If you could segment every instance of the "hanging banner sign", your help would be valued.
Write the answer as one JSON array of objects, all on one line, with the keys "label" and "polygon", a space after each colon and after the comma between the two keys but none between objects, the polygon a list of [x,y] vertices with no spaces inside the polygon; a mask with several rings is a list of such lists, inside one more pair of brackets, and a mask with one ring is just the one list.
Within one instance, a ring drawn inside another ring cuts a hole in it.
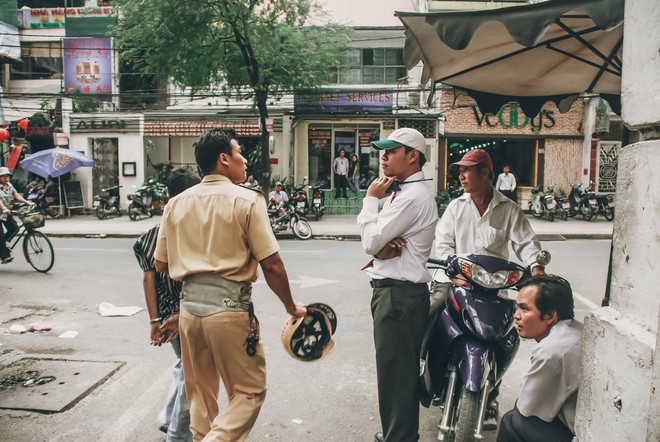
[{"label": "hanging banner sign", "polygon": [[64,79],[65,91],[70,94],[92,95],[99,94],[112,94],[112,74],[113,60],[112,37],[87,37],[83,38],[63,38]]}]

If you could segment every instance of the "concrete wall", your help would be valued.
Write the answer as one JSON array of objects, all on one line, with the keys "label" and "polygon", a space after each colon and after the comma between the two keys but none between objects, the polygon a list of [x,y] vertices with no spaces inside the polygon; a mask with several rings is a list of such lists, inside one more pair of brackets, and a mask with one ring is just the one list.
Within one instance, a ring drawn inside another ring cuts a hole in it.
[{"label": "concrete wall", "polygon": [[576,432],[580,441],[660,441],[660,342],[658,335],[660,328],[660,280],[656,262],[660,254],[660,233],[657,220],[660,215],[660,179],[657,175],[657,166],[660,162],[660,84],[657,80],[660,74],[660,55],[658,51],[660,40],[660,8],[656,0],[627,1],[625,7],[622,94],[623,120],[628,127],[640,130],[646,140],[624,147],[619,156],[613,247],[613,258],[610,307],[599,309],[585,319],[583,364],[576,419]]}]

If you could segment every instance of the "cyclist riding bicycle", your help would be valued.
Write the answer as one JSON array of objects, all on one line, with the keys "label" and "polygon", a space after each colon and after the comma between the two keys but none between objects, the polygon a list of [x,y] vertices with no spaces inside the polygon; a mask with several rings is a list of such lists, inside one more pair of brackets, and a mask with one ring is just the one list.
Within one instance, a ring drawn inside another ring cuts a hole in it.
[{"label": "cyclist riding bicycle", "polygon": [[15,220],[11,215],[11,210],[14,200],[27,204],[29,206],[34,206],[34,203],[27,201],[18,193],[10,182],[11,173],[7,167],[0,167],[0,259],[2,264],[7,264],[13,260],[10,249],[7,247],[6,240],[12,236],[19,228]]}]

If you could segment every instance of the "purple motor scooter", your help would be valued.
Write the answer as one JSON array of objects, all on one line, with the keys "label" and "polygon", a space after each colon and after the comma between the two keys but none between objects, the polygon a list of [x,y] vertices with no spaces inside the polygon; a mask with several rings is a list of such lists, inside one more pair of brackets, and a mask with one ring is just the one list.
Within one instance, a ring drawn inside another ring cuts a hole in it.
[{"label": "purple motor scooter", "polygon": [[[514,325],[515,303],[508,295],[507,289],[514,287],[523,279],[530,276],[530,270],[510,261],[491,256],[470,254],[450,256],[447,261],[429,260],[429,269],[442,269],[451,278],[461,275],[471,283],[471,288],[451,285],[445,302],[446,308],[432,308],[429,324],[422,348],[420,379],[421,403],[427,407],[432,403],[442,407],[442,415],[439,426],[438,440],[461,442],[482,439],[483,422],[488,401],[495,398],[489,396],[500,382],[518,350],[520,338]],[[548,251],[541,251],[537,256],[537,262],[544,266],[551,260]]]}]

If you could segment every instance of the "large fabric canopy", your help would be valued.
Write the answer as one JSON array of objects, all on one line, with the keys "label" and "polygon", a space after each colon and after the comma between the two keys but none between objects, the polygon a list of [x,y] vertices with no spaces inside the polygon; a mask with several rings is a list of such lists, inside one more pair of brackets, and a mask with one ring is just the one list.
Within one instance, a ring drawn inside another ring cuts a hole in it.
[{"label": "large fabric canopy", "polygon": [[483,11],[421,13],[395,12],[406,28],[404,61],[409,70],[421,61],[423,65],[422,84],[433,81],[433,90],[439,82],[462,89],[474,98],[482,112],[497,113],[501,106],[511,101],[517,101],[528,116],[535,116],[546,101],[554,101],[562,111],[567,111],[580,93],[599,94],[609,101],[614,111],[620,111],[621,69],[621,53],[623,33],[624,0],[552,0],[542,3]]}]

